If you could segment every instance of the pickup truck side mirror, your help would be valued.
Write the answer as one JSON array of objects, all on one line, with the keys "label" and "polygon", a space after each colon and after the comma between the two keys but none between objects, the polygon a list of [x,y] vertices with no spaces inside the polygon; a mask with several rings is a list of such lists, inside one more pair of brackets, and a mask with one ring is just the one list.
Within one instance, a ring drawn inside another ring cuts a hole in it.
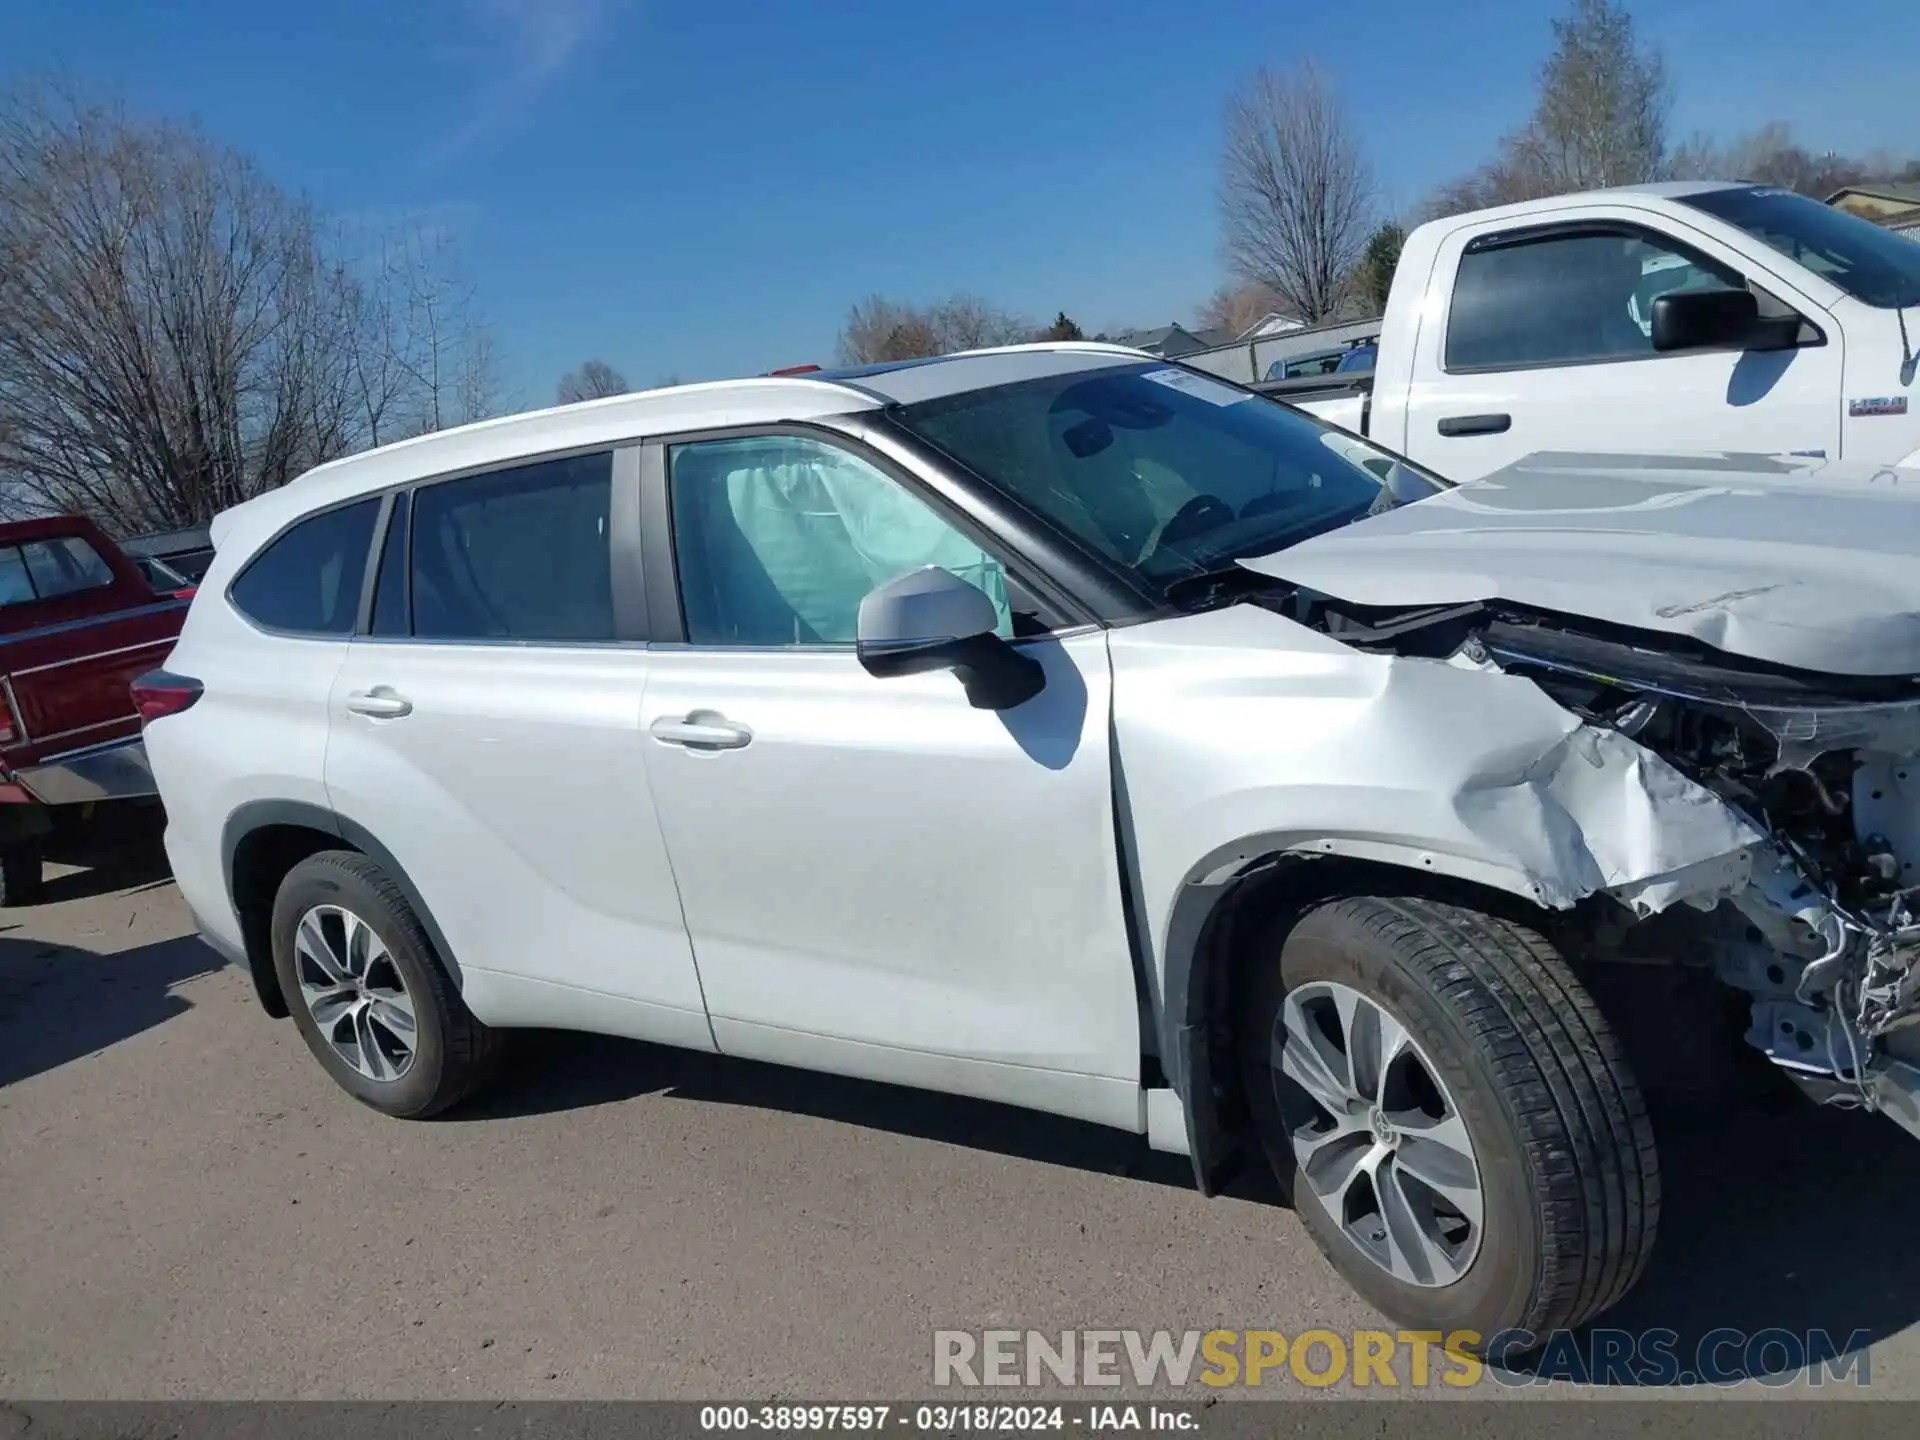
[{"label": "pickup truck side mirror", "polygon": [[1798,317],[1761,318],[1756,296],[1748,290],[1680,291],[1656,297],[1651,309],[1651,338],[1655,352],[1703,349],[1773,350],[1792,347],[1797,341],[1800,324]]},{"label": "pickup truck side mirror", "polygon": [[877,679],[949,668],[956,673],[975,709],[1010,709],[1037,695],[1044,686],[1044,672],[1039,662],[1013,648],[996,633],[998,615],[991,599],[944,568],[929,566],[894,577],[865,595],[858,611],[856,653],[863,668]]}]

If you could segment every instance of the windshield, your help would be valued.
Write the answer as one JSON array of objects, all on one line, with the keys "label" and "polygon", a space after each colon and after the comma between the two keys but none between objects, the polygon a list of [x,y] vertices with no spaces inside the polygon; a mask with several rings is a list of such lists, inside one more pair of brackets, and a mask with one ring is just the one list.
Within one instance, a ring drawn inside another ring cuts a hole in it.
[{"label": "windshield", "polygon": [[1868,305],[1884,309],[1920,305],[1920,244],[1859,217],[1788,191],[1763,186],[1713,191],[1684,197],[1684,202],[1733,225],[1809,269]]},{"label": "windshield", "polygon": [[1185,369],[1147,362],[1024,381],[908,406],[896,413],[907,427],[1017,500],[1159,590],[1247,556],[1264,554],[1438,491],[1445,484],[1371,444],[1264,398]]}]

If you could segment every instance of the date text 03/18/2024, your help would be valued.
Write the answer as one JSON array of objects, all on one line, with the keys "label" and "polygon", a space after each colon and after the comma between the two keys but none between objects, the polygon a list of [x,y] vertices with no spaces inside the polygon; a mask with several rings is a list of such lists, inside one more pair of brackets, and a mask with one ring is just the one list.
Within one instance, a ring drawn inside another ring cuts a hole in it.
[{"label": "date text 03/18/2024", "polygon": [[788,1433],[856,1432],[881,1433],[894,1430],[922,1433],[1053,1431],[1099,1433],[1130,1431],[1193,1432],[1200,1426],[1196,1407],[1152,1404],[1004,1404],[961,1402],[957,1403],[804,1405],[711,1405],[700,1407],[699,1422],[702,1431]]}]

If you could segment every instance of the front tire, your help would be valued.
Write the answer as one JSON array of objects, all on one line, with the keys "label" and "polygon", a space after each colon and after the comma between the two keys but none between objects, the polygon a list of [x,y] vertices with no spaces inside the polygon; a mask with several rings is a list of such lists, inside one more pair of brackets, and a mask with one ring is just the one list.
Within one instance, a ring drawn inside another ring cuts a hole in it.
[{"label": "front tire", "polygon": [[1593,1001],[1545,938],[1511,921],[1420,898],[1362,896],[1330,901],[1305,912],[1252,959],[1240,1043],[1243,1076],[1258,1136],[1278,1179],[1322,1252],[1363,1297],[1400,1325],[1443,1332],[1464,1349],[1526,1350],[1554,1329],[1582,1324],[1619,1300],[1642,1273],[1654,1242],[1660,1194],[1656,1154],[1645,1105],[1620,1048]]},{"label": "front tire", "polygon": [[300,862],[286,875],[277,893],[271,924],[273,961],[290,1012],[309,1050],[341,1088],[376,1110],[400,1118],[426,1118],[452,1107],[476,1092],[493,1075],[502,1039],[468,1012],[410,904],[377,864],[357,852],[327,850]]}]

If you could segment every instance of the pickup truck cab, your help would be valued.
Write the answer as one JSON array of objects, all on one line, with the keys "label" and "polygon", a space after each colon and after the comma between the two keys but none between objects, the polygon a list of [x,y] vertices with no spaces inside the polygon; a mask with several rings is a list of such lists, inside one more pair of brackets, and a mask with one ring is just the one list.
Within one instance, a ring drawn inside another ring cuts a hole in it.
[{"label": "pickup truck cab", "polygon": [[1338,375],[1258,387],[1463,482],[1540,451],[1728,452],[1799,455],[1886,465],[1920,465],[1920,403],[1914,375],[1920,347],[1920,244],[1810,199],[1769,187],[1702,182],[1640,186],[1563,196],[1434,220],[1410,234],[1390,290],[1374,372],[1348,382]]},{"label": "pickup truck cab", "polygon": [[130,681],[162,659],[178,634],[189,602],[157,590],[113,541],[83,516],[54,516],[0,525],[0,905],[31,904],[40,887],[43,842],[64,815],[76,814],[97,802],[151,798],[155,794],[140,735],[140,716],[130,692]]}]

